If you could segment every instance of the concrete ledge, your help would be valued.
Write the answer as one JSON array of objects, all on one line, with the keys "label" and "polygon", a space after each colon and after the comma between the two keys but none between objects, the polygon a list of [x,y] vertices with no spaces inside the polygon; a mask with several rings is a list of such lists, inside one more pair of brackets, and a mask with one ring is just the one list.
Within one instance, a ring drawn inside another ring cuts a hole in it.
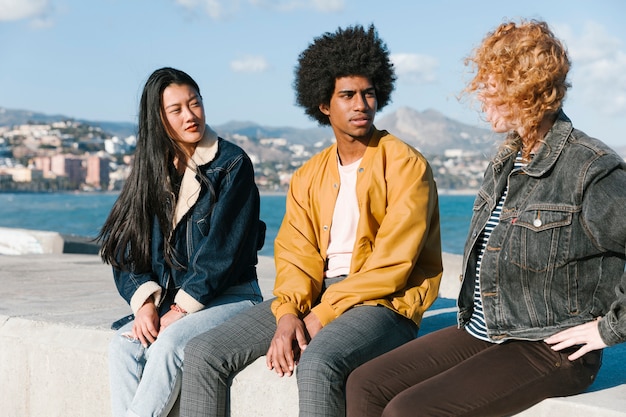
[{"label": "concrete ledge", "polygon": [[110,416],[107,379],[108,375],[106,350],[111,334],[107,331],[89,328],[71,327],[64,324],[36,321],[29,319],[4,317],[3,324],[0,330],[0,382],[2,389],[0,407],[4,416]]},{"label": "concrete ledge", "polygon": [[62,253],[63,249],[64,241],[60,234],[55,232],[39,231],[22,229],[4,228],[0,227],[0,255],[44,254]]},{"label": "concrete ledge", "polygon": [[65,253],[78,254],[99,254],[100,247],[93,239],[74,235],[62,234],[55,232],[23,229],[5,228],[0,227],[0,255],[21,255]]},{"label": "concrete ledge", "polygon": [[[12,417],[23,416],[110,417],[107,356],[107,347],[113,332],[109,329],[110,323],[128,313],[128,307],[116,292],[109,267],[102,264],[97,256],[91,255],[53,253],[49,254],[14,256],[0,256],[0,384],[0,414]],[[524,416],[626,416],[626,344],[606,349],[602,371],[589,392],[568,398],[548,399],[519,415]],[[298,395],[294,378],[280,378],[265,369],[264,358],[261,358],[234,377],[231,392],[231,415],[237,417],[296,416]],[[445,273],[440,294],[441,298],[427,313],[420,332],[423,334],[455,323],[454,299],[459,285],[460,256],[445,254],[444,259]],[[265,297],[271,297],[274,273],[273,259],[261,256],[258,269],[261,287]]]}]

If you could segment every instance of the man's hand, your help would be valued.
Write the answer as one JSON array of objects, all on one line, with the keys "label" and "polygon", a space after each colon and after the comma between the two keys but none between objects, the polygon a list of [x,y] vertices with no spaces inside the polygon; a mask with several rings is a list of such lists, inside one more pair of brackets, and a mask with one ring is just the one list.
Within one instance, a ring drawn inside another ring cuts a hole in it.
[{"label": "man's hand", "polygon": [[293,372],[301,351],[305,350],[308,342],[306,335],[306,329],[303,321],[293,314],[287,314],[279,319],[276,331],[266,355],[266,364],[269,370],[274,369],[279,376],[291,376]]},{"label": "man's hand", "polygon": [[567,329],[553,335],[544,340],[549,344],[554,351],[559,351],[565,348],[577,345],[583,345],[575,352],[567,357],[572,361],[591,351],[605,348],[607,346],[601,338],[598,327],[598,320],[589,322]]},{"label": "man's hand", "polygon": [[155,304],[150,297],[136,313],[135,316],[132,332],[133,337],[139,340],[144,347],[146,348],[155,341],[158,335],[159,321],[158,313]]},{"label": "man's hand", "polygon": [[323,327],[318,317],[314,313],[310,312],[303,320],[309,337],[309,340],[313,339],[322,328]]}]

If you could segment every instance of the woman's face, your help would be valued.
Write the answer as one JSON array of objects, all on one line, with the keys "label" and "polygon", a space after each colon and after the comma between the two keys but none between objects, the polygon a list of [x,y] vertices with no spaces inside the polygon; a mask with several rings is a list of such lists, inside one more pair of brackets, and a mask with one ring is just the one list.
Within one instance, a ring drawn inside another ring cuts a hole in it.
[{"label": "woman's face", "polygon": [[511,112],[509,106],[502,104],[497,104],[497,85],[491,76],[483,91],[479,92],[477,97],[482,104],[482,109],[485,114],[487,121],[491,124],[493,132],[500,133],[505,133],[515,129],[515,126],[511,119]]},{"label": "woman's face", "polygon": [[162,92],[162,112],[167,131],[174,140],[184,149],[188,156],[192,155],[198,142],[201,140],[205,132],[205,115],[202,100],[197,91],[192,86],[181,84],[171,84]]}]

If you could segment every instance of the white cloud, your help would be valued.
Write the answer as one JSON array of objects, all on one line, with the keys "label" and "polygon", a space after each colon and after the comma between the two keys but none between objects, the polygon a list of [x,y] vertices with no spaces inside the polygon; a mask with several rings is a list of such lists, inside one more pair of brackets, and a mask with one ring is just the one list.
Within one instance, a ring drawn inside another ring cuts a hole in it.
[{"label": "white cloud", "polygon": [[[273,11],[283,12],[287,12],[299,9],[311,9],[319,12],[330,13],[342,11],[345,5],[345,0],[245,0],[246,3],[252,6]],[[176,3],[185,8],[192,11],[199,9],[203,10],[212,20],[219,20],[237,13],[240,9],[241,0],[175,0]]]},{"label": "white cloud", "polygon": [[202,9],[212,20],[220,20],[238,11],[239,7],[239,1],[237,0],[175,0],[177,4],[185,8],[193,11],[198,8]]},{"label": "white cloud", "polygon": [[248,0],[251,5],[272,10],[285,12],[300,9],[312,9],[321,12],[327,12],[331,13],[343,10],[345,5],[345,0]]},{"label": "white cloud", "polygon": [[572,95],[586,103],[590,108],[595,109],[606,115],[623,117],[626,113],[626,51],[619,39],[609,34],[603,26],[595,22],[589,22],[583,26],[581,33],[576,33],[568,26],[559,26],[555,28],[555,32],[566,43],[572,62],[572,67],[570,78],[572,85]]},{"label": "white cloud", "polygon": [[269,65],[265,58],[261,56],[247,56],[240,59],[232,61],[230,64],[231,69],[235,72],[252,73],[265,72],[269,67]]},{"label": "white cloud", "polygon": [[555,32],[565,43],[572,60],[585,63],[602,58],[613,53],[620,48],[620,40],[610,35],[602,25],[596,22],[587,22],[583,28],[583,32],[579,34],[575,34],[570,26],[556,26]]},{"label": "white cloud", "polygon": [[13,21],[27,19],[39,18],[44,15],[48,8],[48,0],[0,0],[0,21]]},{"label": "white cloud", "polygon": [[439,64],[437,59],[430,56],[420,54],[399,53],[395,54],[391,54],[391,61],[393,62],[399,81],[404,81],[422,83],[433,83],[436,79],[436,70]]},{"label": "white cloud", "polygon": [[345,0],[313,0],[313,5],[316,10],[324,12],[334,12],[343,11],[345,4]]}]

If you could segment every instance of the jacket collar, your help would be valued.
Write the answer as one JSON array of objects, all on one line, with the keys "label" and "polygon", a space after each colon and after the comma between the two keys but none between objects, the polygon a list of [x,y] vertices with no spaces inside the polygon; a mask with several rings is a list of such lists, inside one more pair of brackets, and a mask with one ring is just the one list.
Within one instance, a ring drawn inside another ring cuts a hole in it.
[{"label": "jacket collar", "polygon": [[372,126],[372,134],[367,146],[365,152],[363,156],[363,162],[368,162],[376,153],[379,144],[382,137],[387,135],[389,133],[386,131],[382,131],[378,130],[375,126]]},{"label": "jacket collar", "polygon": [[[552,168],[565,146],[573,128],[570,120],[561,109],[553,125],[546,135],[535,155],[530,163],[522,169],[528,175],[534,177],[540,177]],[[517,152],[508,148],[501,149],[494,159],[493,166],[494,171],[499,172],[505,168],[512,167]],[[510,135],[517,135],[517,133],[510,133]]]},{"label": "jacket collar", "polygon": [[189,160],[183,176],[175,210],[174,221],[174,228],[196,202],[200,193],[201,185],[197,176],[197,167],[205,165],[212,161],[216,156],[218,148],[218,138],[216,133],[207,124],[205,134],[197,146],[193,154]]},{"label": "jacket collar", "polygon": [[535,177],[541,176],[551,169],[562,152],[573,129],[571,121],[562,110],[560,110],[554,123],[544,139],[531,162],[525,167],[524,171],[529,175]]},{"label": "jacket collar", "polygon": [[[372,134],[370,139],[368,143],[364,154],[362,158],[361,166],[364,166],[373,158],[377,151],[377,148],[381,139],[385,136],[389,134],[388,132],[383,130],[379,130],[374,126],[372,126]],[[329,149],[331,155],[338,155],[338,151],[336,139]],[[331,167],[332,172],[337,178],[339,174],[335,163],[335,167],[334,169]]]}]

